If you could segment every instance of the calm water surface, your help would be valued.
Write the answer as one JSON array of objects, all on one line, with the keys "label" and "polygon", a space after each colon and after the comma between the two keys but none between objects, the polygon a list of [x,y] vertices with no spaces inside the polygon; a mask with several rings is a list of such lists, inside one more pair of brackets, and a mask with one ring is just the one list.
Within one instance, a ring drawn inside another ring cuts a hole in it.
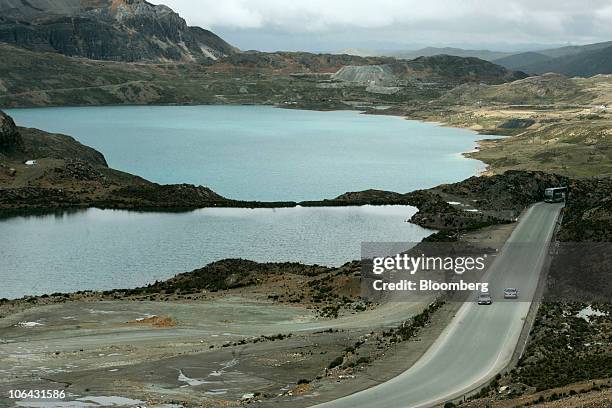
[{"label": "calm water surface", "polygon": [[401,206],[369,207],[371,206],[337,208],[239,209],[204,209],[186,213],[144,213],[95,209],[52,215],[16,217],[0,221],[0,258],[2,262],[0,272],[0,298],[13,298],[25,295],[95,289],[128,288],[167,278],[177,273],[195,269],[217,260],[228,258],[241,258],[259,261],[295,261],[339,266],[345,262],[360,258],[360,246],[362,241],[419,241],[432,232],[404,221],[417,211],[412,207]]},{"label": "calm water surface", "polygon": [[235,199],[273,201],[297,201],[335,197],[347,191],[358,191],[372,188],[404,192],[461,180],[473,175],[483,168],[482,162],[463,158],[459,153],[472,150],[479,136],[467,130],[449,128],[387,116],[364,115],[354,111],[323,112],[281,109],[258,106],[154,106],[150,107],[100,107],[25,109],[8,110],[18,124],[70,135],[102,152],[112,167],[136,174],[159,183],[188,183],[207,186],[220,194]]},{"label": "calm water surface", "polygon": [[[111,166],[162,183],[189,183],[205,185],[230,198],[250,200],[299,200],[331,198],[345,192],[374,188],[405,192],[463,179],[474,174],[483,167],[480,162],[463,158],[460,153],[472,149],[478,136],[470,132],[385,116],[362,115],[356,112],[317,112],[246,106],[196,106],[192,107],[108,107],[21,109],[8,111],[18,124],[68,134],[104,153]],[[359,258],[361,241],[418,241],[432,232],[404,222],[415,212],[412,207],[388,207],[261,209],[208,209],[185,213],[141,213],[93,209],[56,215],[18,217],[0,220],[0,298],[74,290],[135,287],[203,266],[213,261],[232,257],[266,261],[292,261],[336,265]]]}]

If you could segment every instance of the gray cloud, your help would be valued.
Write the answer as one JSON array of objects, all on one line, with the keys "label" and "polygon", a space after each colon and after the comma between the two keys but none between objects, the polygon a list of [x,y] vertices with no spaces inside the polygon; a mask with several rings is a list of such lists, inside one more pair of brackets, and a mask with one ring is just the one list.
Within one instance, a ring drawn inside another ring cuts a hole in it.
[{"label": "gray cloud", "polygon": [[398,48],[425,45],[461,45],[503,48],[529,48],[549,44],[583,43],[612,40],[612,5],[609,0],[429,0],[311,0],[307,1],[265,0],[153,0],[153,2],[166,4],[181,14],[191,24],[211,29],[243,49],[281,49],[334,50],[346,47],[359,47]]}]

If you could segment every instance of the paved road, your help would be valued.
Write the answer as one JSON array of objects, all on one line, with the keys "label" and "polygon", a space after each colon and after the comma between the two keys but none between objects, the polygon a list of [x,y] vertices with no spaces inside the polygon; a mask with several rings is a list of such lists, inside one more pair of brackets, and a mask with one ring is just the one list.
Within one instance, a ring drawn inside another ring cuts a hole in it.
[{"label": "paved road", "polygon": [[543,267],[561,205],[540,203],[535,205],[523,216],[508,242],[492,265],[485,280],[489,282],[497,296],[506,287],[520,287],[520,302],[495,302],[490,306],[480,306],[472,302],[463,304],[456,316],[439,338],[419,361],[407,371],[387,382],[355,394],[317,406],[317,408],[356,408],[363,407],[392,408],[425,407],[439,404],[457,397],[492,378],[509,363],[515,350],[536,289],[540,273]]}]

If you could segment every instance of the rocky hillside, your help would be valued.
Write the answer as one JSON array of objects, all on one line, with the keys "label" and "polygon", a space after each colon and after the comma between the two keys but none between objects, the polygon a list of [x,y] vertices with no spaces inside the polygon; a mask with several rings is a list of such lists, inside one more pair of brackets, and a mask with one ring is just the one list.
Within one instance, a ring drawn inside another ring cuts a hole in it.
[{"label": "rocky hillside", "polygon": [[436,78],[452,78],[460,82],[482,82],[492,84],[497,84],[516,80],[528,77],[524,72],[509,70],[501,66],[478,58],[470,57],[461,57],[445,55],[437,55],[430,57],[421,57],[399,65],[398,69],[405,76],[410,76],[423,77],[423,79]]},{"label": "rocky hillside", "polygon": [[527,52],[515,54],[498,59],[493,61],[497,64],[503,66],[509,69],[513,69],[525,71],[525,67],[526,67],[532,64],[537,64],[549,61],[553,58],[546,55],[536,52],[529,51],[531,52]]},{"label": "rocky hillside", "polygon": [[23,141],[17,130],[13,119],[9,116],[0,111],[0,158],[4,152],[4,154],[12,154],[18,152],[23,151]]},{"label": "rocky hillside", "polygon": [[516,104],[543,104],[588,102],[595,99],[595,95],[587,91],[593,88],[578,81],[559,74],[550,73],[540,76],[530,77],[517,81],[496,85],[469,83],[463,84],[452,90],[440,100],[444,102],[456,104],[493,103]]},{"label": "rocky hillside", "polygon": [[567,186],[569,182],[568,178],[549,173],[533,171],[508,171],[503,174],[483,177],[473,177],[457,183],[442,185],[426,190],[419,190],[403,194],[395,192],[372,190],[346,193],[334,199],[315,202],[301,202],[301,206],[311,206],[380,205],[412,205],[420,210],[411,218],[411,222],[427,228],[449,231],[480,229],[485,226],[513,222],[525,208],[543,199],[545,189],[550,187]]},{"label": "rocky hillside", "polygon": [[86,105],[157,104],[249,104],[286,105],[291,101],[299,102],[302,107],[321,109],[343,109],[342,98],[358,99],[365,93],[363,89],[354,86],[355,96],[346,94],[344,89],[332,89],[319,87],[320,83],[328,83],[330,74],[337,71],[344,65],[382,64],[390,59],[366,58],[343,55],[299,53],[270,53],[248,52],[233,54],[212,63],[184,62],[158,63],[136,63],[100,61],[67,56],[51,52],[37,52],[0,42],[0,106],[6,107]]},{"label": "rocky hillside", "polygon": [[590,77],[594,75],[603,74],[612,74],[612,43],[608,47],[601,49],[589,50],[576,54],[563,56],[533,63],[520,67],[530,73],[539,74],[549,72],[555,72],[570,76]]},{"label": "rocky hillside", "polygon": [[132,61],[211,61],[234,53],[235,49],[212,32],[196,27],[189,27],[179,15],[166,6],[153,4],[140,0],[0,0],[0,41],[39,51],[52,51],[71,56],[76,56],[99,60]]},{"label": "rocky hillside", "polygon": [[568,202],[565,212],[564,221],[559,237],[562,241],[575,242],[611,242],[612,238],[612,178],[585,178],[571,181],[571,198]]},{"label": "rocky hillside", "polygon": [[248,51],[233,54],[216,63],[216,69],[226,68],[230,67],[236,69],[255,69],[265,72],[272,72],[292,74],[314,73],[323,74],[327,73],[332,74],[344,67],[350,65],[369,65],[384,64],[389,62],[396,61],[392,58],[376,57],[362,57],[344,54],[316,54],[305,52],[269,52]]},{"label": "rocky hillside", "polygon": [[7,161],[11,160],[22,161],[39,158],[66,160],[80,160],[95,166],[101,166],[106,167],[107,163],[103,155],[94,149],[87,146],[83,145],[70,136],[58,134],[51,134],[37,129],[21,128],[17,127],[11,117],[0,111],[0,157]]},{"label": "rocky hillside", "polygon": [[519,70],[533,74],[542,74],[550,72],[558,73],[570,76],[590,77],[594,75],[612,73],[612,42],[605,42],[601,43],[591,44],[580,46],[570,46],[534,52],[528,52],[520,53],[494,60],[495,63],[511,69]]},{"label": "rocky hillside", "polygon": [[408,61],[392,61],[379,65],[355,66],[345,66],[334,75],[333,79],[342,81],[383,86],[401,86],[407,83],[420,83],[427,84],[433,82],[442,82],[448,84],[475,83],[498,84],[525,78],[527,75],[521,72],[509,70],[501,66],[476,58],[468,58],[445,55],[438,55],[429,57],[421,57]]},{"label": "rocky hillside", "polygon": [[105,157],[98,151],[88,146],[83,145],[70,136],[59,134],[51,134],[38,129],[20,128],[19,134],[23,142],[23,153],[12,156],[25,160],[33,158],[63,159],[74,160],[81,160],[91,164],[90,165],[107,167],[107,163]]}]

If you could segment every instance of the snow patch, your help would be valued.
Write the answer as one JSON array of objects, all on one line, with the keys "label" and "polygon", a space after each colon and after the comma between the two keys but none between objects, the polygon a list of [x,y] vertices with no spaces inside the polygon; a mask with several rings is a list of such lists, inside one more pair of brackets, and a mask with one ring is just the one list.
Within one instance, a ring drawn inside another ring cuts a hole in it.
[{"label": "snow patch", "polygon": [[179,372],[178,381],[186,383],[190,386],[197,386],[207,383],[204,381],[198,380],[190,378],[184,375],[184,374],[181,369]]},{"label": "snow patch", "polygon": [[589,304],[589,306],[579,311],[575,316],[581,318],[589,322],[591,317],[596,317],[607,316],[608,314],[607,312],[594,309]]},{"label": "snow patch", "polygon": [[206,395],[222,395],[226,394],[228,390],[226,389],[215,389],[205,392]]},{"label": "snow patch", "polygon": [[21,322],[15,325],[17,326],[25,328],[32,328],[40,326],[43,326],[43,324],[36,322]]},{"label": "snow patch", "polygon": [[200,45],[200,48],[203,54],[207,57],[211,59],[216,61],[218,59],[211,51],[211,50],[204,46]]}]

